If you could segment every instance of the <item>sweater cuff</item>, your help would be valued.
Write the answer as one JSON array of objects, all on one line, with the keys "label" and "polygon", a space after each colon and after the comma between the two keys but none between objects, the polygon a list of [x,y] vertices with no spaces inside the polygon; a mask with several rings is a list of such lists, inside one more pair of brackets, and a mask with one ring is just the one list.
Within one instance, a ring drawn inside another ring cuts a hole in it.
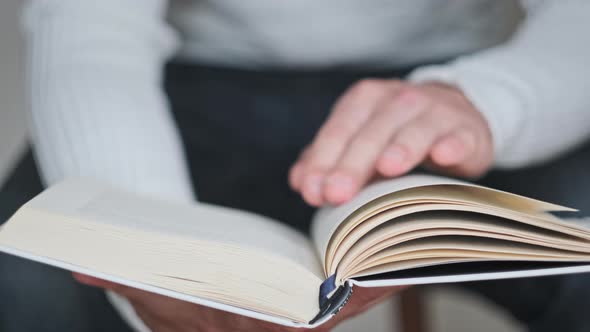
[{"label": "sweater cuff", "polygon": [[417,69],[410,74],[409,80],[415,83],[439,82],[455,86],[461,90],[465,95],[482,114],[488,123],[493,138],[494,150],[494,165],[500,167],[510,167],[519,166],[510,161],[515,159],[510,150],[511,145],[518,137],[519,129],[525,124],[527,108],[526,101],[526,95],[527,87],[525,83],[510,75],[498,71],[494,68],[472,63],[465,64],[459,61],[444,65],[425,66]]}]

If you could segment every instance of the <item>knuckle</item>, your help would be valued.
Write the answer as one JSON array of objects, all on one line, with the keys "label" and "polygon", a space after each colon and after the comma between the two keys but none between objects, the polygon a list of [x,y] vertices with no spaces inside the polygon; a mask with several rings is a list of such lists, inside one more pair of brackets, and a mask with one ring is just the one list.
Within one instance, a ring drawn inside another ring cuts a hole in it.
[{"label": "knuckle", "polygon": [[419,110],[416,106],[428,101],[427,96],[417,89],[406,85],[404,85],[398,90],[393,91],[383,97],[382,102],[382,109],[385,111],[398,110],[398,111],[402,110],[406,111],[411,110]]},{"label": "knuckle", "polygon": [[382,82],[376,79],[363,79],[354,84],[352,91],[353,91],[355,95],[362,96],[370,95],[374,93],[382,88]]},{"label": "knuckle", "polygon": [[419,90],[415,86],[408,84],[406,84],[399,89],[399,94],[400,98],[406,96],[411,96],[418,92]]},{"label": "knuckle", "polygon": [[378,110],[378,112],[388,112],[394,110],[398,108],[398,100],[397,95],[395,95],[389,94],[382,99],[379,105],[380,106]]},{"label": "knuckle", "polygon": [[414,86],[409,85],[405,85],[399,90],[397,97],[397,101],[403,104],[414,104],[419,102],[426,101],[428,98],[420,89]]}]

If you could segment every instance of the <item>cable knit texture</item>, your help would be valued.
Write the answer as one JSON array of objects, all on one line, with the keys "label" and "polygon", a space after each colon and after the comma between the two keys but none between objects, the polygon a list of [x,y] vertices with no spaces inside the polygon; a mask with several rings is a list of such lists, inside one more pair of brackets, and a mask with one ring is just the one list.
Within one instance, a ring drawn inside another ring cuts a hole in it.
[{"label": "cable knit texture", "polygon": [[41,0],[32,2],[25,14],[24,23],[28,39],[30,103],[33,140],[43,179],[49,184],[71,175],[93,176],[134,191],[180,200],[191,200],[193,196],[178,134],[161,87],[162,65],[176,48],[175,34],[164,24],[155,20],[164,16],[163,2],[157,0],[95,1],[63,0]]}]

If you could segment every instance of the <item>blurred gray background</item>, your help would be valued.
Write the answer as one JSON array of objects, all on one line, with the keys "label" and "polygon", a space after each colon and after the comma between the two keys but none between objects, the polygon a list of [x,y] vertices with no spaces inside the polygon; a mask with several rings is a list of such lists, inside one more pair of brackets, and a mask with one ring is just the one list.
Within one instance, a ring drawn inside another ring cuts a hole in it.
[{"label": "blurred gray background", "polygon": [[[23,45],[19,27],[19,12],[22,1],[16,0],[1,0],[0,5],[0,185],[27,144],[27,136],[23,73],[24,66],[23,59]],[[427,324],[431,327],[430,332],[466,332],[476,331],[480,332],[515,331],[521,331],[503,313],[469,294],[448,288],[438,287],[425,291]],[[338,332],[357,331],[370,331],[374,332],[399,331],[397,320],[395,316],[397,302],[393,301],[381,305],[360,317],[349,322],[337,330]]]}]

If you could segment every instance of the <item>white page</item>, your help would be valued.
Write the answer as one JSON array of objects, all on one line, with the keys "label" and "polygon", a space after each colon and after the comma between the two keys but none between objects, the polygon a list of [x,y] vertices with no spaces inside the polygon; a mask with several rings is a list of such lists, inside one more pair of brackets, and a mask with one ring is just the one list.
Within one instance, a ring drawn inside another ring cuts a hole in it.
[{"label": "white page", "polygon": [[[189,237],[200,240],[234,244],[255,248],[265,252],[272,252],[305,267],[318,276],[323,276],[323,272],[319,264],[318,258],[309,239],[293,229],[269,218],[239,210],[202,203],[188,204],[178,204],[140,196],[122,191],[90,179],[71,179],[52,187],[49,194],[42,194],[25,205],[33,209],[74,216],[96,222],[123,226],[175,236]],[[176,211],[170,216],[170,211]]]},{"label": "white page", "polygon": [[[207,304],[213,302],[185,292],[176,291],[154,281],[176,276],[173,271],[185,271],[178,276],[191,274],[197,266],[210,266],[193,275],[196,281],[201,280],[210,285],[216,285],[216,267],[224,265],[226,270],[218,270],[232,283],[226,285],[237,300],[242,292],[255,301],[268,301],[252,293],[256,288],[241,287],[235,276],[249,276],[239,280],[252,278],[252,282],[265,285],[266,293],[281,292],[267,299],[278,298],[277,302],[285,303],[284,307],[273,306],[272,308],[310,319],[317,313],[317,293],[324,276],[310,241],[301,234],[275,221],[246,212],[203,204],[193,206],[169,203],[128,194],[90,180],[71,180],[53,187],[27,204],[6,224],[0,230],[0,251],[81,272],[88,271],[93,275],[102,275],[113,281],[127,280],[124,284],[168,295],[198,303]],[[150,242],[160,249],[174,259],[170,254],[182,250],[195,250],[194,255],[187,253],[191,260],[190,265],[176,264],[174,260],[157,260],[159,251],[149,247]],[[166,275],[141,274],[144,265],[152,266],[156,260]],[[107,231],[108,237],[89,236],[101,228]],[[130,241],[128,237],[134,235],[152,239],[147,241]],[[132,257],[149,257],[153,254],[154,260],[134,261]],[[66,237],[64,230],[74,231]],[[225,305],[218,303],[217,307],[228,309]],[[64,228],[53,229],[59,225],[68,225]],[[137,232],[128,232],[135,227]],[[216,246],[223,250],[215,251]],[[225,264],[226,260],[235,262]]]},{"label": "white page", "polygon": [[[236,314],[286,326],[304,328],[312,327],[311,325],[295,322],[290,320],[245,309],[198,297],[185,294],[167,289],[141,283],[135,282],[131,280],[100,272],[46,257],[35,255],[9,247],[0,244],[0,252],[2,252],[45,264],[91,276],[116,283],[158,294],[185,301]],[[313,326],[318,326],[327,320],[322,320]]]}]

